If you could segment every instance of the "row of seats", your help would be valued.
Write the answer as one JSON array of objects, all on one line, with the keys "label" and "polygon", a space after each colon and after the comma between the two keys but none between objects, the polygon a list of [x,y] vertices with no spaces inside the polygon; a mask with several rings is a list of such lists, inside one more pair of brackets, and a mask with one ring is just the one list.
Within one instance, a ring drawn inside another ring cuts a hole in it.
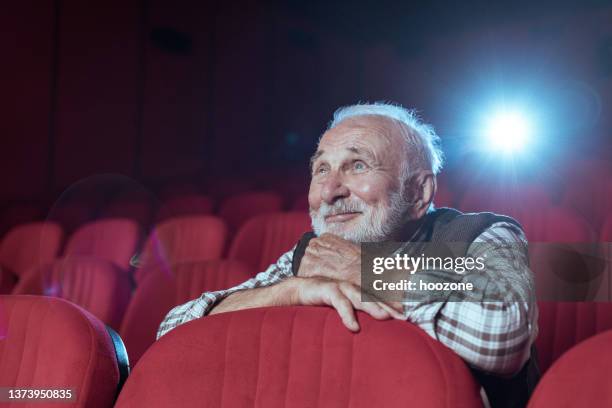
[{"label": "row of seats", "polygon": [[[227,254],[223,249],[226,237],[226,229],[221,219],[210,216],[179,218],[166,221],[153,230],[145,244],[133,277],[138,285],[133,293],[130,261],[137,245],[138,239],[134,222],[127,220],[107,220],[85,225],[74,233],[68,241],[62,258],[53,261],[61,239],[61,230],[57,225],[40,224],[40,236],[31,235],[33,224],[19,227],[4,240],[0,248],[0,263],[3,267],[2,282],[10,281],[7,269],[13,270],[21,279],[12,292],[19,294],[44,294],[62,297],[81,305],[123,334],[134,328],[139,335],[129,335],[128,348],[132,342],[138,345],[134,355],[140,355],[154,339],[154,329],[169,309],[206,291],[223,288],[211,282],[222,282],[228,287],[262,271],[282,253],[290,248],[309,227],[309,217],[304,213],[279,213],[256,217],[247,223],[234,238]],[[530,250],[532,268],[535,272],[539,300],[589,300],[610,301],[609,284],[609,254],[598,257],[585,252],[581,243],[576,251],[569,244],[559,247],[538,246]],[[167,295],[174,301],[157,303],[157,297],[146,293],[172,288],[171,279],[181,276],[182,292]],[[127,317],[133,315],[132,307],[138,310],[155,310],[153,321],[144,329],[137,326],[146,319]],[[231,259],[234,263],[228,266],[221,262],[212,262],[223,258]],[[609,245],[593,248],[597,251],[611,250]],[[194,277],[198,274],[203,277],[199,280]],[[183,275],[182,270],[192,271]],[[551,223],[551,228],[559,226]]]},{"label": "row of seats", "polygon": [[[104,408],[186,406],[218,407],[235,406],[283,406],[310,407],[314,406],[397,407],[409,405],[430,408],[445,407],[483,407],[478,385],[464,362],[453,352],[410,323],[393,320],[378,321],[361,312],[357,315],[361,328],[359,333],[350,333],[343,325],[333,309],[325,307],[260,308],[216,315],[187,323],[169,333],[151,347],[129,375],[126,354],[120,339],[97,319],[80,307],[61,299],[39,296],[0,296],[0,382],[4,387],[70,390],[71,398],[62,402],[62,406]],[[612,347],[612,329],[579,343],[564,353],[544,375],[527,406],[534,408],[557,406],[580,407],[609,406],[612,402],[612,354],[604,352]]]},{"label": "row of seats", "polygon": [[[196,187],[163,194],[162,202],[142,188],[129,190],[107,201],[101,198],[81,197],[76,196],[69,199],[63,199],[43,213],[33,205],[23,205],[6,208],[0,215],[0,234],[6,231],[6,226],[42,218],[59,222],[69,234],[87,221],[102,218],[131,218],[146,230],[151,225],[173,217],[191,215],[217,214],[225,220],[231,233],[237,231],[244,222],[255,215],[283,210],[308,211],[307,193],[301,193],[290,199],[283,194],[272,191],[259,191],[242,193],[223,198],[217,207],[213,194],[201,194]],[[476,211],[491,211],[514,216],[520,220],[536,213],[546,212],[549,208],[565,210],[574,213],[585,221],[596,236],[600,233],[602,225],[612,206],[612,182],[602,175],[603,182],[597,184],[592,178],[587,182],[569,182],[562,197],[551,197],[544,185],[488,185],[474,184],[455,192],[442,177],[439,183],[435,201],[437,207],[450,206],[469,212]]]},{"label": "row of seats", "polygon": [[[0,235],[6,232],[11,227],[19,224],[42,219],[58,222],[69,234],[84,224],[98,219],[115,218],[128,218],[137,222],[141,228],[146,229],[150,226],[175,217],[193,215],[217,215],[224,219],[231,233],[235,233],[246,221],[254,216],[262,214],[281,211],[285,208],[282,195],[275,192],[260,191],[244,193],[228,197],[222,201],[217,209],[214,201],[210,196],[201,194],[187,194],[169,197],[160,203],[153,197],[146,193],[134,192],[120,196],[105,204],[83,200],[74,199],[60,202],[44,212],[32,205],[22,205],[6,208],[0,215]],[[297,206],[291,205],[289,209]]]}]

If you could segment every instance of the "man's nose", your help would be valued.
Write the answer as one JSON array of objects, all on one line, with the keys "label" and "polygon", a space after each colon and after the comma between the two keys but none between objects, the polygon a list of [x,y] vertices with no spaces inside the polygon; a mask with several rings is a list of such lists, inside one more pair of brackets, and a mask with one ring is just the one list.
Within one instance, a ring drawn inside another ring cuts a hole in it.
[{"label": "man's nose", "polygon": [[341,175],[336,172],[332,172],[327,178],[322,188],[321,197],[324,202],[330,205],[339,199],[348,197],[350,195],[350,191],[345,184],[343,179]]}]

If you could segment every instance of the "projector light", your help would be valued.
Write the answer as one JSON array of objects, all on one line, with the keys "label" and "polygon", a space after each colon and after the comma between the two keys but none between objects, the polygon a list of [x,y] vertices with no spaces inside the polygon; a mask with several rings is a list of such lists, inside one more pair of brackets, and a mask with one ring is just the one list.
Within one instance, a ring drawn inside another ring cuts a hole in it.
[{"label": "projector light", "polygon": [[508,153],[512,153],[522,150],[532,136],[532,126],[526,116],[519,112],[515,111],[500,111],[491,116],[485,124],[484,135],[489,148],[492,150]]}]

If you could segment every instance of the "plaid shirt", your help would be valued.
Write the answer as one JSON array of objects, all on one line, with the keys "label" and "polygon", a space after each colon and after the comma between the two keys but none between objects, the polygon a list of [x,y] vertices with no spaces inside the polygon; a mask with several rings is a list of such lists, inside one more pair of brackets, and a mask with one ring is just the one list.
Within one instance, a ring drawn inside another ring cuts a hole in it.
[{"label": "plaid shirt", "polygon": [[[472,294],[484,296],[490,292],[492,283],[495,291],[503,293],[503,301],[412,301],[404,303],[404,315],[407,320],[417,325],[434,338],[453,350],[470,365],[481,370],[501,375],[510,375],[519,371],[529,357],[531,345],[537,334],[537,307],[533,279],[528,263],[527,242],[524,233],[513,224],[500,222],[493,224],[474,240],[480,244],[469,247],[466,256],[476,258],[485,255],[485,270],[469,272],[461,276],[462,282],[475,282]],[[243,283],[230,289],[203,293],[199,298],[173,308],[167,315],[158,330],[157,339],[182,323],[205,316],[218,301],[238,291],[272,285],[292,276],[292,250],[283,255],[265,271]]]}]

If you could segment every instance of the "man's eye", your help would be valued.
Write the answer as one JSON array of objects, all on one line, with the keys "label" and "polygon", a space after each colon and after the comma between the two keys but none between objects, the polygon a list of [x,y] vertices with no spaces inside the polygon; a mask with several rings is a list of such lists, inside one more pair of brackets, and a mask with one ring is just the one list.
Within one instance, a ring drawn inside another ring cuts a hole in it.
[{"label": "man's eye", "polygon": [[316,168],[315,173],[316,174],[320,175],[321,174],[325,174],[327,171],[327,167],[325,166],[320,166]]},{"label": "man's eye", "polygon": [[356,171],[363,171],[367,169],[367,165],[362,161],[355,161],[353,164],[353,169]]}]

